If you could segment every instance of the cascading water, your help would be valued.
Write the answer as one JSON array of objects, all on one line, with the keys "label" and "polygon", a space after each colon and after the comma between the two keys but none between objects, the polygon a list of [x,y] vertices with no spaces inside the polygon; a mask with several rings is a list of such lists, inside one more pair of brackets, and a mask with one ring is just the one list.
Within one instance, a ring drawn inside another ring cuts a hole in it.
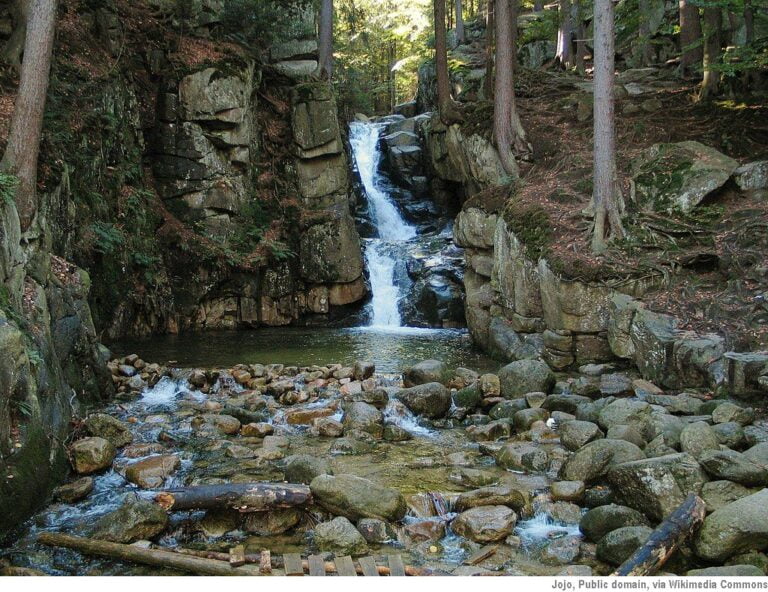
[{"label": "cascading water", "polygon": [[405,222],[387,193],[382,187],[379,165],[382,157],[378,142],[383,125],[353,121],[350,125],[350,143],[363,186],[366,192],[371,208],[371,216],[379,238],[367,239],[366,259],[369,270],[372,294],[372,316],[370,326],[392,328],[403,326],[398,305],[401,295],[395,280],[396,252],[398,244],[411,240],[416,236],[416,230]]}]

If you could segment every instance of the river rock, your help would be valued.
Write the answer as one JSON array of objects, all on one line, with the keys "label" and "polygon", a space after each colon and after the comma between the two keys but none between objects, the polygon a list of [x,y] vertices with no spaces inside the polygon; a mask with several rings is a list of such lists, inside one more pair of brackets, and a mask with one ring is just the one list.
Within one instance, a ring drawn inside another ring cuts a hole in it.
[{"label": "river rock", "polygon": [[171,454],[150,457],[128,465],[125,471],[125,476],[128,481],[146,489],[160,488],[164,485],[165,479],[174,473],[180,466],[180,460],[177,455]]},{"label": "river rock", "polygon": [[499,377],[494,374],[483,374],[479,380],[479,386],[484,398],[493,397],[497,397],[501,395],[501,387]]},{"label": "river rock", "polygon": [[335,440],[329,451],[331,455],[357,455],[370,453],[375,447],[375,443],[373,442],[363,440],[353,437],[340,437]]},{"label": "river rock", "polygon": [[605,407],[599,412],[598,417],[599,425],[604,429],[608,429],[615,425],[643,425],[648,422],[652,411],[651,407],[648,403],[627,399],[619,399],[614,401]]},{"label": "river rock", "polygon": [[356,361],[353,367],[353,378],[358,381],[362,381],[367,379],[373,376],[375,372],[375,364],[371,362],[361,361]]},{"label": "river rock", "polygon": [[387,423],[384,427],[383,438],[385,441],[392,442],[401,442],[408,441],[413,439],[413,435],[405,429],[398,425],[393,423]]},{"label": "river rock", "polygon": [[431,418],[440,418],[445,416],[450,409],[452,401],[450,391],[440,383],[432,382],[400,390],[396,397],[405,404],[413,413]]},{"label": "river rock", "polygon": [[469,437],[475,441],[494,441],[502,439],[508,439],[511,434],[511,429],[507,420],[498,420],[482,425],[475,425],[469,426],[466,430]]},{"label": "river rock", "polygon": [[445,537],[446,531],[446,523],[444,519],[438,518],[428,518],[407,524],[404,529],[406,535],[414,542],[433,541],[437,541]]},{"label": "river rock", "polygon": [[753,565],[730,565],[728,566],[721,566],[690,570],[686,572],[686,576],[692,576],[713,577],[717,576],[728,577],[762,577],[766,574],[761,569]]},{"label": "river rock", "polygon": [[712,450],[719,450],[720,444],[717,434],[706,422],[694,422],[684,427],[680,436],[680,440],[681,450],[690,454],[694,457],[698,459],[704,452]]},{"label": "river rock", "polygon": [[119,420],[109,415],[101,413],[97,413],[88,416],[84,422],[86,429],[91,436],[95,436],[103,438],[109,441],[116,447],[122,447],[130,444],[133,440],[133,436],[129,428]]},{"label": "river rock", "polygon": [[74,442],[70,447],[69,451],[71,464],[76,472],[80,474],[90,474],[104,469],[110,466],[116,455],[116,450],[114,445],[106,439],[99,437],[89,437]]},{"label": "river rock", "polygon": [[730,402],[724,402],[716,407],[712,412],[712,421],[716,424],[721,424],[731,422],[735,422],[743,426],[751,424],[754,420],[754,410],[751,408],[745,408]]},{"label": "river rock", "polygon": [[291,456],[286,459],[285,476],[285,480],[290,483],[297,483],[310,484],[318,475],[333,475],[333,471],[329,463],[326,459],[305,454],[300,454]]},{"label": "river rock", "polygon": [[580,406],[586,404],[591,404],[591,399],[585,396],[566,394],[550,394],[542,404],[542,408],[551,412],[558,411],[571,414],[576,414]]},{"label": "river rock", "polygon": [[59,486],[54,489],[54,498],[64,503],[72,504],[85,498],[93,491],[94,485],[93,477],[83,477],[72,482]]},{"label": "river rock", "polygon": [[549,412],[540,408],[530,408],[516,412],[513,418],[515,428],[520,432],[527,430],[531,427],[531,425],[538,421],[546,421],[549,417]]},{"label": "river rock", "polygon": [[199,523],[199,529],[206,537],[215,538],[221,537],[230,532],[239,529],[241,525],[241,514],[235,510],[225,509],[220,509],[216,510],[208,510],[203,518]]},{"label": "river rock", "polygon": [[709,481],[703,485],[700,497],[704,500],[708,512],[713,512],[737,500],[757,492],[758,489],[746,487],[728,480]]},{"label": "river rock", "polygon": [[641,449],[632,443],[621,440],[600,439],[586,444],[567,459],[560,470],[560,478],[564,480],[581,480],[588,483],[605,475],[611,466],[636,460],[645,459],[645,455]]},{"label": "river rock", "polygon": [[238,433],[242,423],[234,417],[228,415],[212,414],[204,414],[202,418],[205,424],[212,426],[221,433],[228,435],[232,435]]},{"label": "river rock", "polygon": [[406,510],[406,504],[404,498],[397,490],[379,485],[363,478],[348,474],[335,475],[321,475],[312,480],[310,486],[314,499],[322,506],[332,513],[345,516],[352,520],[357,520],[361,518],[376,518],[388,521],[398,521],[404,517]]},{"label": "river rock", "polygon": [[608,430],[606,436],[607,439],[611,439],[624,440],[634,444],[641,448],[645,447],[647,443],[639,429],[636,425],[613,425]]},{"label": "river rock", "polygon": [[479,383],[476,383],[458,390],[453,395],[453,400],[455,407],[464,408],[471,411],[475,409],[481,402],[483,397]]},{"label": "river rock", "polygon": [[243,528],[247,533],[259,536],[274,536],[282,534],[288,531],[300,522],[302,515],[301,511],[295,508],[285,508],[281,509],[275,509],[265,512],[252,512],[245,514],[243,521]]},{"label": "river rock", "polygon": [[571,563],[576,560],[580,552],[581,539],[577,536],[566,536],[554,540],[545,546],[542,550],[540,556],[541,562],[547,565],[566,565]]},{"label": "river rock", "polygon": [[270,424],[263,422],[257,422],[253,423],[249,423],[241,426],[240,431],[241,435],[248,437],[265,438],[265,437],[274,433],[274,427]]},{"label": "river rock", "polygon": [[314,428],[317,430],[318,435],[322,437],[337,438],[343,434],[344,427],[342,423],[334,419],[326,417],[327,418],[318,418],[313,423]]},{"label": "river rock", "polygon": [[524,510],[530,504],[530,495],[507,484],[502,485],[482,487],[477,489],[460,494],[453,504],[456,511],[461,512],[475,507],[486,506],[496,506],[501,505],[508,506],[519,512]]},{"label": "river rock", "polygon": [[528,442],[509,442],[499,449],[495,455],[496,464],[503,468],[511,470],[524,471],[542,472],[546,470],[549,463],[549,459],[546,451],[539,446]]},{"label": "river rock", "polygon": [[315,544],[320,551],[325,551],[332,552],[339,556],[346,555],[356,556],[365,555],[368,551],[368,546],[363,536],[346,517],[337,517],[329,522],[324,522],[317,525],[314,531],[314,540]]},{"label": "river rock", "polygon": [[532,392],[540,392],[549,393],[556,382],[555,375],[545,362],[538,360],[518,360],[507,365],[500,369],[498,373],[502,396],[508,399],[518,399]]},{"label": "river rock", "polygon": [[689,493],[700,493],[702,487],[708,480],[695,458],[685,452],[660,457],[638,460],[617,464],[610,468],[607,474],[607,479],[618,497],[627,505],[641,511],[654,520],[661,521],[682,503]]},{"label": "river rock", "polygon": [[710,450],[700,454],[699,461],[707,473],[718,479],[724,479],[747,486],[768,486],[768,469],[754,463],[742,454],[732,450]]},{"label": "river rock", "polygon": [[694,549],[697,555],[707,561],[720,563],[732,556],[752,550],[761,551],[768,548],[768,487],[759,492],[737,500],[715,511],[706,518],[702,527],[694,539]]},{"label": "river rock", "polygon": [[92,530],[91,537],[96,539],[119,543],[128,544],[140,540],[150,540],[163,532],[169,524],[168,515],[160,506],[152,502],[136,498],[130,494],[118,509],[103,516],[97,521]]},{"label": "river rock", "polygon": [[597,556],[600,560],[615,566],[621,565],[627,559],[641,546],[642,546],[652,533],[652,529],[646,526],[625,526],[612,531],[608,533],[599,540],[597,547]]},{"label": "river rock", "polygon": [[381,438],[383,434],[383,414],[373,406],[362,402],[353,402],[346,405],[342,422],[345,430],[348,434],[351,430],[355,430],[369,434],[375,438]]},{"label": "river rock", "polygon": [[648,519],[640,512],[630,507],[614,504],[610,504],[591,509],[583,515],[579,524],[580,529],[587,539],[593,542],[598,542],[608,533],[625,526],[649,526]]},{"label": "river rock", "polygon": [[394,534],[387,522],[378,519],[368,518],[362,518],[357,523],[357,529],[368,543],[375,544],[382,544],[394,539]]},{"label": "river rock", "polygon": [[717,435],[721,444],[733,449],[741,448],[745,441],[745,433],[743,428],[738,422],[727,422],[712,426],[713,430]]},{"label": "river rock", "polygon": [[768,442],[762,442],[754,445],[743,453],[743,456],[755,464],[768,468]]},{"label": "river rock", "polygon": [[561,442],[565,448],[571,451],[576,451],[592,441],[604,438],[604,434],[600,429],[597,424],[591,422],[575,420],[564,423],[558,427]]},{"label": "river rock", "polygon": [[435,360],[427,360],[416,364],[404,371],[403,376],[404,387],[410,387],[430,383],[440,383],[446,386],[450,381],[453,374],[445,363]]},{"label": "river rock", "polygon": [[555,501],[565,501],[578,503],[583,499],[585,491],[585,485],[583,481],[556,481],[551,484],[550,488],[552,499]]},{"label": "river rock", "polygon": [[495,420],[506,419],[512,419],[517,412],[528,407],[524,398],[501,401],[494,405],[489,412],[489,417]]},{"label": "river rock", "polygon": [[514,511],[505,506],[496,505],[494,506],[481,506],[472,508],[458,515],[451,524],[452,530],[459,535],[479,543],[488,543],[502,540],[512,533],[517,520],[517,516]]}]

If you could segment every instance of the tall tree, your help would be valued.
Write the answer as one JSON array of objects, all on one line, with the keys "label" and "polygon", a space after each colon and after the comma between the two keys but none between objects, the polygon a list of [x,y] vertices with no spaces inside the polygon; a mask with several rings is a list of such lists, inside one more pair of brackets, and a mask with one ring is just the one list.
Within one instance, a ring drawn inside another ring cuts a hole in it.
[{"label": "tall tree", "polygon": [[463,44],[465,40],[465,28],[463,16],[463,9],[462,0],[455,0],[455,24],[455,31],[456,37],[458,44]]},{"label": "tall tree", "polygon": [[57,0],[32,0],[29,9],[19,87],[12,117],[6,150],[0,163],[0,170],[16,176],[18,180],[15,199],[23,230],[29,228],[37,210],[37,169],[46,97],[49,82],[55,30]]},{"label": "tall tree", "polygon": [[487,4],[486,23],[486,69],[483,87],[483,95],[486,100],[492,100],[494,83],[494,53],[493,49],[494,39],[494,10],[494,0],[488,0]]},{"label": "tall tree", "polygon": [[721,73],[716,67],[720,61],[721,51],[722,9],[719,5],[703,7],[703,28],[704,44],[702,61],[704,74],[699,94],[699,100],[707,100],[717,93],[719,89]]},{"label": "tall tree", "polygon": [[683,78],[687,77],[696,66],[702,62],[703,56],[701,44],[702,36],[702,31],[699,11],[699,7],[687,0],[679,0],[680,49],[681,53],[680,66],[680,74]]},{"label": "tall tree", "polygon": [[333,27],[334,13],[333,0],[322,0],[320,11],[318,41],[318,65],[314,76],[323,80],[330,80],[332,76],[333,66]]},{"label": "tall tree", "polygon": [[518,0],[496,0],[495,7],[496,57],[496,69],[494,99],[494,139],[504,168],[508,175],[517,178],[518,169],[514,154],[528,152],[528,147],[523,129],[516,109],[514,87],[514,61],[515,51],[513,39],[513,16],[516,12],[511,5]]},{"label": "tall tree", "polygon": [[569,68],[573,66],[573,55],[572,46],[573,24],[571,6],[571,0],[559,0],[558,13],[558,28],[556,52],[556,58],[562,67]]},{"label": "tall tree", "polygon": [[451,96],[451,86],[448,67],[446,31],[446,7],[445,0],[434,0],[435,61],[436,65],[438,109],[441,120],[447,125],[464,120]]},{"label": "tall tree", "polygon": [[624,233],[620,213],[621,197],[617,179],[615,137],[614,63],[615,59],[614,18],[613,0],[595,0],[594,13],[594,156],[593,191],[591,209],[594,215],[594,225],[592,241],[593,252],[604,251],[608,237],[621,237]]},{"label": "tall tree", "polygon": [[640,62],[641,66],[650,66],[653,60],[653,49],[650,42],[651,35],[650,26],[650,20],[651,4],[650,0],[639,0],[638,4],[639,18],[639,25],[638,29]]},{"label": "tall tree", "polygon": [[25,43],[26,31],[30,0],[16,0],[12,2],[10,10],[14,26],[13,30],[2,51],[2,60],[11,65],[18,70],[20,66],[22,51]]}]

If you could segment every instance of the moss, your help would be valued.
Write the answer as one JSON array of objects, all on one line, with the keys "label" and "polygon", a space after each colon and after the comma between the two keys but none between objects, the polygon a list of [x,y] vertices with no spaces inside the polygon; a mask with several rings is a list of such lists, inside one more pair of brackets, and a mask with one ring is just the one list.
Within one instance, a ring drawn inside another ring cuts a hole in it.
[{"label": "moss", "polygon": [[674,144],[664,144],[659,146],[659,151],[657,157],[644,163],[636,169],[635,179],[639,200],[643,202],[650,201],[656,211],[663,211],[669,208],[671,199],[680,194],[683,187],[687,172],[691,169],[693,162],[688,151]]},{"label": "moss", "polygon": [[461,125],[461,131],[466,137],[475,134],[485,137],[490,137],[493,125],[493,103],[486,101],[477,101],[479,102],[464,104],[462,107],[462,113],[464,117],[464,121]]},{"label": "moss", "polygon": [[489,214],[499,213],[503,211],[507,203],[515,194],[517,187],[513,184],[505,185],[491,187],[471,197],[464,205],[464,209],[474,208],[479,209]]},{"label": "moss", "polygon": [[513,231],[524,247],[528,258],[535,261],[546,255],[552,240],[552,224],[546,211],[543,207],[537,204],[528,204],[512,198],[507,204],[502,216],[509,228]]}]

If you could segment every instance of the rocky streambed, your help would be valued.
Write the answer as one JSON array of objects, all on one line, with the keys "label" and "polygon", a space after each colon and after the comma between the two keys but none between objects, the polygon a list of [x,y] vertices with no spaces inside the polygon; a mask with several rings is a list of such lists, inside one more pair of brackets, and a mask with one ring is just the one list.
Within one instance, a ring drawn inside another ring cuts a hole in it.
[{"label": "rocky streambed", "polygon": [[[25,524],[9,546],[0,551],[3,572],[71,575],[171,573],[166,570],[89,557],[36,542],[41,532],[61,532],[144,547],[223,551],[242,544],[247,552],[373,555],[401,554],[406,563],[464,576],[499,572],[510,575],[608,575],[645,541],[654,528],[693,491],[705,501],[707,516],[700,530],[663,566],[666,573],[766,574],[768,561],[768,426],[757,411],[737,401],[711,398],[704,392],[668,392],[611,365],[588,365],[571,375],[556,375],[542,362],[525,359],[484,374],[429,359],[396,374],[377,373],[373,364],[297,366],[251,364],[222,369],[176,369],[148,363],[133,355],[108,362],[119,396],[109,407],[85,415],[68,446],[72,469],[71,480],[57,489],[54,500]],[[167,512],[153,500],[157,491],[180,486],[260,481],[309,484],[313,503],[299,507],[245,513],[229,510]]]}]

